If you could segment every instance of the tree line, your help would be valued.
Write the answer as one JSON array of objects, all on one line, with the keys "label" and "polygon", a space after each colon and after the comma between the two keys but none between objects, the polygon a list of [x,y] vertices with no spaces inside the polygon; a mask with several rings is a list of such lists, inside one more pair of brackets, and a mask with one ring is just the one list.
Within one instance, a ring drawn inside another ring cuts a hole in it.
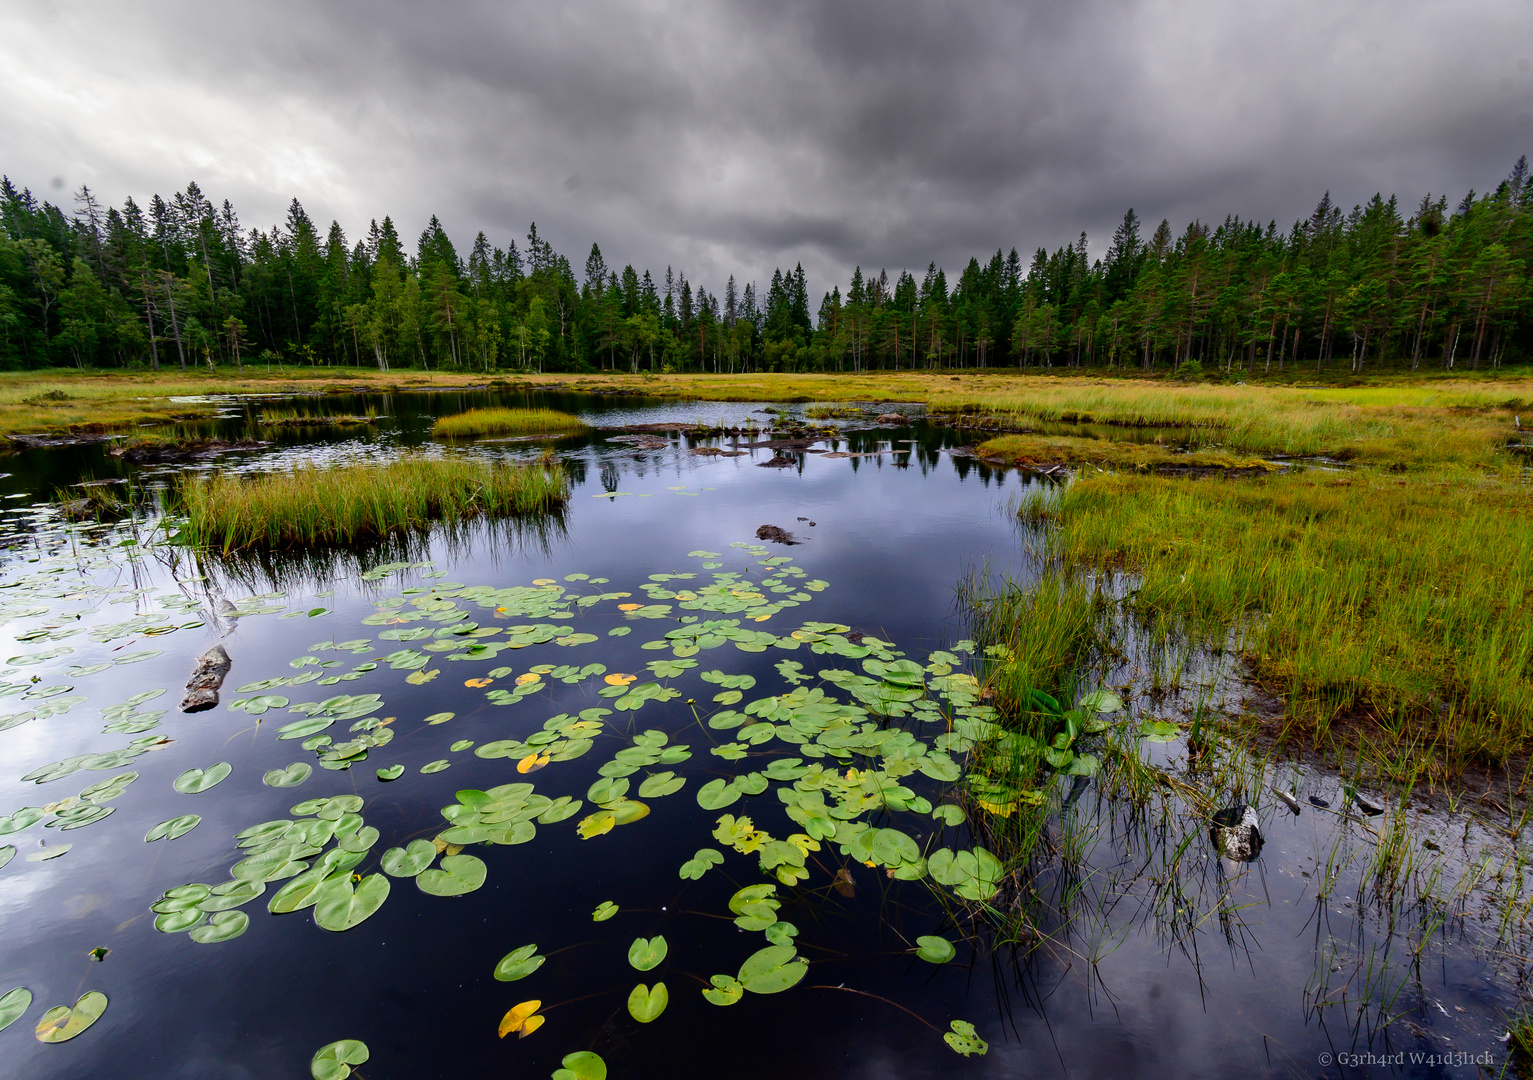
[{"label": "tree line", "polygon": [[72,213],[0,178],[0,369],[67,366],[111,368],[292,363],[461,370],[827,371],[1000,366],[1246,372],[1394,365],[1488,368],[1527,358],[1533,343],[1529,275],[1533,252],[1533,180],[1524,157],[1491,193],[1468,193],[1450,212],[1446,197],[1425,196],[1409,215],[1381,194],[1345,213],[1326,193],[1311,215],[1286,230],[1233,216],[1214,226],[1195,220],[1176,236],[1165,219],[1148,235],[1129,209],[1101,259],[1089,259],[1086,234],[1052,252],[1039,247],[1025,269],[1016,249],[968,262],[954,283],[933,261],[922,274],[854,271],[844,293],[837,283],[813,309],[803,267],[775,271],[766,288],[730,277],[717,295],[668,267],[662,277],[608,264],[594,243],[580,273],[532,227],[522,242],[495,247],[481,231],[463,258],[434,215],[409,252],[389,216],[353,243],[335,221],[323,231],[294,198],[281,227],[245,230],[229,200],[215,206],[194,182],[170,198],[105,207],[86,186],[75,193]]}]

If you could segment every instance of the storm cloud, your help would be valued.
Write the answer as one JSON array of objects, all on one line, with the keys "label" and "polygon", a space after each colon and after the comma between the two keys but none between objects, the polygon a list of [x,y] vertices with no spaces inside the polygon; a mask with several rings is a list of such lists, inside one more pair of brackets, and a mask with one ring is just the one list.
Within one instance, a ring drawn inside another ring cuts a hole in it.
[{"label": "storm cloud", "polygon": [[270,227],[296,195],[321,222],[336,217],[354,238],[385,213],[411,238],[435,212],[462,249],[481,228],[498,245],[523,237],[530,221],[579,267],[593,239],[613,265],[679,269],[714,290],[727,274],[762,281],[774,266],[803,262],[815,297],[854,266],[960,269],[971,255],[1069,243],[1084,229],[1098,254],[1126,208],[1175,226],[1234,214],[1287,226],[1329,189],[1342,206],[1394,191],[1409,206],[1428,191],[1457,199],[1495,184],[1533,141],[1533,7],[1527,0],[1230,3],[1226,0],[1093,0],[947,3],[857,2],[383,3],[11,4],[0,25],[0,171],[63,205],[82,182],[113,203],[198,182],[214,199],[230,198],[247,226]]}]

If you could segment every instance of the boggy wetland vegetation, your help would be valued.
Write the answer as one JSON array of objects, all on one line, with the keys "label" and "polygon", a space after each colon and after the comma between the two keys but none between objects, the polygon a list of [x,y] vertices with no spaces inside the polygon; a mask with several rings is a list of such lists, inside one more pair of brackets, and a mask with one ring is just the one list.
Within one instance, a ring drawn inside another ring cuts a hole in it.
[{"label": "boggy wetland vegetation", "polygon": [[457,377],[210,374],[173,382],[49,372],[7,377],[3,401],[79,410],[58,426],[0,407],[19,440],[1,463],[5,667],[0,672],[0,1042],[21,1076],[213,1073],[369,1078],[504,1072],[574,1078],[727,1075],[1309,1075],[1320,1054],[1397,1054],[1402,1075],[1513,1075],[1523,1062],[1533,892],[1523,843],[1530,726],[1529,458],[1519,431],[1533,388],[1514,368],[1486,378],[1400,377],[1309,387],[939,371],[876,376],[530,375],[494,386]]}]

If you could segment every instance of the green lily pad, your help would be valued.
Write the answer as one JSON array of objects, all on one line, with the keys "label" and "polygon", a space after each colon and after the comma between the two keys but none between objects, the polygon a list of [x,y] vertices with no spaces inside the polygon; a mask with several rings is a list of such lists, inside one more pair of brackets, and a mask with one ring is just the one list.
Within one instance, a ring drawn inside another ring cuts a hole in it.
[{"label": "green lily pad", "polygon": [[166,912],[157,915],[154,922],[155,930],[165,933],[174,933],[191,929],[203,921],[208,914],[195,906]]},{"label": "green lily pad", "polygon": [[24,987],[16,987],[0,997],[0,1030],[4,1029],[26,1012],[33,1000],[32,992]]},{"label": "green lily pad", "polygon": [[731,805],[741,797],[740,790],[730,781],[719,778],[705,784],[698,790],[697,801],[703,809],[711,811],[723,809]]},{"label": "green lily pad", "polygon": [[440,712],[431,715],[424,718],[423,722],[429,725],[437,725],[447,722],[454,718],[455,712]]},{"label": "green lily pad", "polygon": [[777,993],[789,989],[801,981],[807,971],[807,963],[798,958],[795,947],[788,945],[770,945],[754,953],[742,964],[737,977],[746,990],[761,994]]},{"label": "green lily pad", "polygon": [[17,851],[14,845],[0,845],[0,868],[6,866],[14,857]]},{"label": "green lily pad", "polygon": [[956,950],[952,943],[943,937],[931,935],[916,938],[917,947],[916,954],[921,959],[934,964],[944,964],[953,959],[956,954]]},{"label": "green lily pad", "polygon": [[226,910],[214,914],[208,923],[196,927],[190,931],[189,936],[192,940],[200,944],[217,943],[230,940],[243,934],[249,926],[249,917],[245,912],[234,910]]},{"label": "green lily pad", "polygon": [[547,824],[553,824],[571,817],[583,807],[583,800],[572,800],[567,796],[561,796],[548,806],[537,818],[540,823]]},{"label": "green lily pad", "polygon": [[592,918],[596,922],[602,922],[611,918],[619,912],[619,906],[610,901],[605,901],[593,911]]},{"label": "green lily pad", "polygon": [[278,728],[278,740],[292,740],[303,739],[315,734],[331,726],[335,722],[333,718],[311,717],[311,718],[295,721]]},{"label": "green lily pad", "polygon": [[598,1054],[588,1051],[580,1051],[565,1056],[562,1060],[563,1067],[552,1072],[552,1080],[606,1080],[608,1074],[605,1062]]},{"label": "green lily pad", "polygon": [[396,764],[391,766],[380,768],[376,771],[377,778],[383,782],[395,780],[404,774],[406,768],[401,764]]},{"label": "green lily pad", "polygon": [[336,876],[328,879],[316,898],[314,918],[316,925],[333,932],[340,932],[353,928],[376,912],[387,898],[390,890],[389,879],[381,874],[372,874],[365,878],[354,888],[348,876]]},{"label": "green lily pad", "polygon": [[628,1010],[635,1020],[641,1023],[648,1023],[658,1018],[665,1010],[668,1004],[668,992],[664,983],[657,983],[651,988],[643,984],[637,985],[630,994],[628,1000]]},{"label": "green lily pad", "polygon": [[638,938],[632,944],[628,952],[628,958],[631,966],[640,971],[649,971],[663,962],[668,952],[668,946],[664,936],[658,935],[651,939]]},{"label": "green lily pad", "polygon": [[158,824],[145,835],[145,842],[151,842],[163,839],[173,840],[186,834],[198,825],[202,819],[200,815],[190,814],[166,820]]},{"label": "green lily pad", "polygon": [[951,1030],[943,1035],[944,1041],[956,1052],[965,1056],[987,1054],[988,1044],[978,1036],[975,1028],[970,1022],[955,1020],[950,1023]]},{"label": "green lily pad", "polygon": [[612,802],[625,796],[630,786],[630,781],[625,778],[604,777],[591,785],[587,793],[587,798],[599,805]]},{"label": "green lily pad", "polygon": [[710,977],[711,988],[703,990],[703,995],[710,1003],[720,1006],[727,1006],[737,1003],[743,995],[744,989],[740,982],[731,976],[723,975],[715,975]]},{"label": "green lily pad", "polygon": [[794,939],[800,931],[794,924],[779,920],[765,930],[765,936],[770,943],[777,945],[793,945]]},{"label": "green lily pad", "polygon": [[965,814],[961,807],[954,804],[945,804],[935,808],[930,814],[933,818],[948,826],[959,826],[965,821]]},{"label": "green lily pad", "polygon": [[364,1042],[348,1039],[330,1043],[318,1050],[311,1060],[311,1074],[315,1080],[343,1080],[352,1074],[351,1066],[365,1063],[369,1058],[369,1050]]},{"label": "green lily pad", "polygon": [[[198,904],[199,909],[208,913],[222,912],[236,908],[250,902],[265,892],[265,881],[236,878],[213,887],[210,891],[210,895]],[[301,869],[305,864],[296,864]]]},{"label": "green lily pad", "polygon": [[444,759],[437,759],[422,766],[420,772],[424,774],[434,774],[449,768],[451,763]]},{"label": "green lily pad", "polygon": [[417,886],[425,893],[440,896],[458,896],[474,891],[483,885],[487,876],[486,864],[475,856],[459,854],[443,857],[440,868],[427,869],[416,877]]},{"label": "green lily pad", "polygon": [[404,848],[389,848],[381,858],[381,867],[384,873],[396,878],[410,878],[419,875],[434,861],[437,853],[435,846],[428,840],[418,839],[412,841]]},{"label": "green lily pad", "polygon": [[282,769],[269,770],[263,777],[263,783],[269,786],[279,788],[295,787],[307,780],[312,774],[313,770],[310,764],[302,762],[296,762]]},{"label": "green lily pad", "polygon": [[218,784],[232,773],[232,766],[224,761],[205,769],[195,768],[185,771],[173,781],[173,787],[177,792],[185,794],[194,794],[203,792]]},{"label": "green lily pad", "polygon": [[700,879],[712,865],[721,865],[724,861],[723,855],[715,849],[705,848],[697,851],[693,858],[684,863],[679,870],[679,877],[688,880]]},{"label": "green lily pad", "polygon": [[1093,710],[1099,713],[1108,714],[1122,710],[1124,706],[1122,699],[1117,695],[1107,690],[1098,690],[1082,697],[1077,703],[1077,708]]},{"label": "green lily pad", "polygon": [[497,963],[493,973],[496,980],[504,982],[517,981],[531,974],[543,965],[547,957],[536,955],[537,946],[534,944],[521,947],[508,954]]},{"label": "green lily pad", "polygon": [[51,1008],[43,1015],[35,1029],[37,1040],[51,1044],[66,1042],[80,1035],[97,1021],[107,1008],[108,1000],[104,994],[93,990],[82,995],[73,1006],[62,1005]]},{"label": "green lily pad", "polygon": [[638,793],[643,798],[657,798],[672,794],[680,790],[686,782],[684,777],[676,776],[673,772],[665,771],[648,776],[640,785]]}]

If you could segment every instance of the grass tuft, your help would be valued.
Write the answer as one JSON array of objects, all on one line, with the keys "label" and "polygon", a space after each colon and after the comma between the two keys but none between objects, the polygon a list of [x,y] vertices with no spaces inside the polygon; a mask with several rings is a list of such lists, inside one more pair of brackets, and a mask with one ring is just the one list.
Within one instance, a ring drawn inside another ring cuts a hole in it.
[{"label": "grass tuft", "polygon": [[481,515],[529,514],[551,510],[568,498],[564,472],[540,463],[510,465],[457,458],[433,459],[413,455],[381,465],[355,465],[335,468],[299,467],[291,471],[245,478],[227,474],[183,477],[167,498],[167,509],[186,518],[181,534],[191,545],[225,551],[284,548],[327,543],[355,543],[418,528],[436,520],[454,521]]},{"label": "grass tuft", "polygon": [[438,437],[452,438],[491,435],[545,435],[584,431],[587,425],[577,417],[552,409],[483,408],[438,418],[433,425],[432,434]]}]

